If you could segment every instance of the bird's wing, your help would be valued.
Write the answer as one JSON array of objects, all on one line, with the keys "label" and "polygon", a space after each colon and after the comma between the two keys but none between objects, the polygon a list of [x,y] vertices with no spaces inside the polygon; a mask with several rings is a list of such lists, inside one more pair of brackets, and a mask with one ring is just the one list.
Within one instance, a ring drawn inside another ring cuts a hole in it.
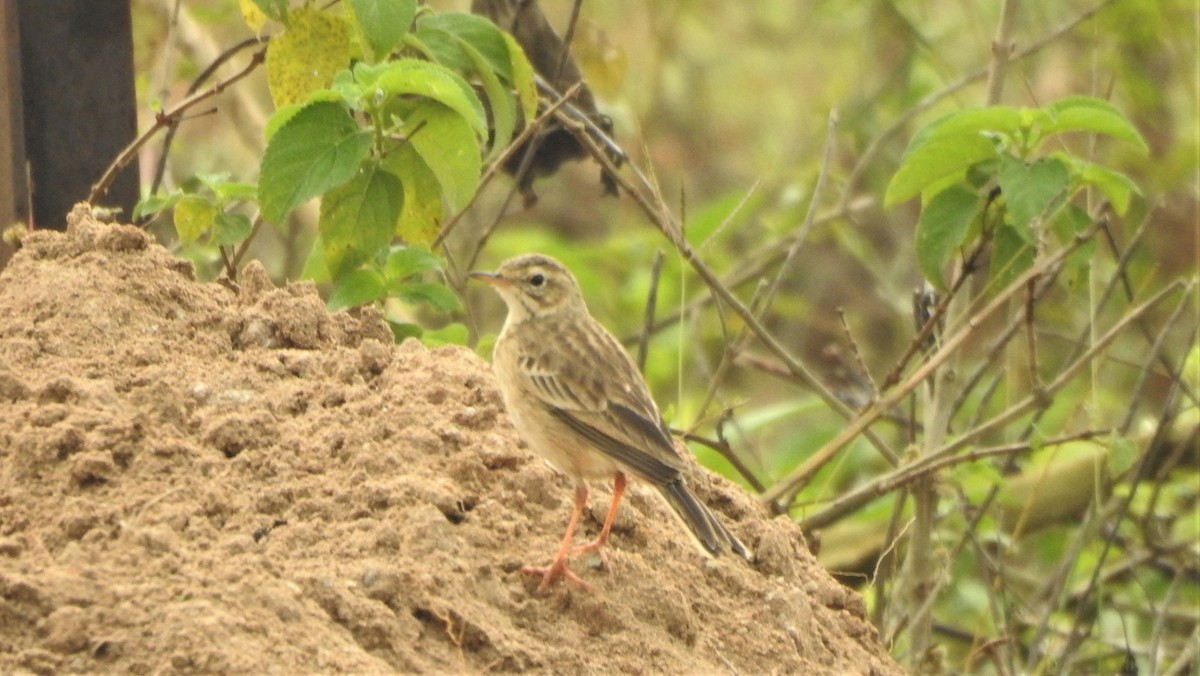
[{"label": "bird's wing", "polygon": [[682,464],[669,433],[640,374],[622,346],[598,324],[587,316],[588,327],[579,322],[571,333],[547,340],[555,331],[529,332],[537,337],[521,347],[518,364],[521,377],[553,415],[568,425],[599,450],[644,479],[661,484],[677,479]]}]

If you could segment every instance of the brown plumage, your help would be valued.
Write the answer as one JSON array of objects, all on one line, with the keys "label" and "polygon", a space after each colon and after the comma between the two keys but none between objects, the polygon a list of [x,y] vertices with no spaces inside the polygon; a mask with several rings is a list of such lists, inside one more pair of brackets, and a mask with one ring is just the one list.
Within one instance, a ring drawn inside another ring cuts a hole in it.
[{"label": "brown plumage", "polygon": [[[682,474],[683,461],[639,371],[619,342],[590,315],[575,278],[557,261],[544,255],[528,254],[506,261],[496,273],[471,273],[496,288],[508,306],[508,317],[494,348],[493,365],[509,417],[532,449],[577,482],[576,505],[563,541],[550,567],[523,569],[544,576],[538,590],[541,594],[560,574],[587,587],[566,565],[570,554],[585,551],[603,552],[628,474],[657,487],[703,549],[714,556],[728,549],[748,557],[746,548],[689,490]],[[595,541],[574,550],[569,546],[587,497],[586,480],[614,477],[614,497],[600,534]]]}]

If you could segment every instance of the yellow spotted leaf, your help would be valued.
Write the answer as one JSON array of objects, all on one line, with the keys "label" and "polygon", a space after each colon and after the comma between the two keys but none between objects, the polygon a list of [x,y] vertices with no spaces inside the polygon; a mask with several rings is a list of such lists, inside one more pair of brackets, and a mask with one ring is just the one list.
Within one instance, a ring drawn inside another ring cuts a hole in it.
[{"label": "yellow spotted leaf", "polygon": [[266,14],[251,0],[239,0],[239,4],[244,20],[247,25],[256,35],[260,35],[267,19]]},{"label": "yellow spotted leaf", "polygon": [[348,66],[351,56],[350,31],[345,19],[341,16],[318,10],[305,8],[290,11],[286,31],[278,38],[272,40],[268,48],[266,60],[269,90],[276,107],[304,102],[312,92],[328,87],[332,83],[334,74]]}]

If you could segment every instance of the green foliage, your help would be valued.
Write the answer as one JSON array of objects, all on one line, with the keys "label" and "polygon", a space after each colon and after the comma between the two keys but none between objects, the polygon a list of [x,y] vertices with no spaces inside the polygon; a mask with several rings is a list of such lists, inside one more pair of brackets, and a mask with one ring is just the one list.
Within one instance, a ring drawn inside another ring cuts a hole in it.
[{"label": "green foliage", "polygon": [[[1144,140],[1128,120],[1112,105],[1090,97],[1069,97],[1037,109],[996,106],[965,110],[949,115],[925,127],[914,136],[885,194],[886,204],[897,204],[921,193],[924,206],[916,232],[917,256],[922,271],[937,288],[946,289],[943,268],[974,236],[995,237],[1001,278],[1013,278],[1032,264],[1032,251],[1041,225],[1088,185],[1102,190],[1118,213],[1124,213],[1137,186],[1121,173],[1058,153],[1037,156],[1040,149],[1058,135],[1073,132],[1095,133],[1122,140],[1144,152],[1148,150]],[[981,191],[997,185],[1003,198],[999,209],[989,215],[990,201],[982,198]],[[978,221],[982,227],[969,227]]]},{"label": "green foliage", "polygon": [[[412,257],[435,238],[446,215],[462,211],[472,200],[480,180],[484,156],[498,154],[514,135],[518,108],[531,114],[537,102],[532,69],[517,43],[485,19],[472,14],[417,12],[416,0],[354,0],[345,4],[344,13],[310,7],[290,8],[285,1],[254,0],[253,7],[242,6],[249,22],[253,9],[284,26],[268,45],[266,65],[271,92],[278,109],[268,121],[256,195],[262,218],[281,227],[296,208],[315,197],[321,198],[317,239],[306,271],[312,279],[332,282],[331,307],[338,308],[393,298],[445,314],[460,307],[455,296],[443,284],[424,280],[441,269],[433,254]],[[211,231],[213,245],[238,245],[250,234],[249,219],[225,212],[226,198],[179,194],[150,198],[142,209],[145,214],[173,206],[177,230],[183,243],[194,242],[204,231]],[[396,320],[397,335],[421,335],[421,329],[411,322]],[[434,339],[445,340],[466,335],[451,327]],[[479,82],[488,104],[481,101],[470,81]]]},{"label": "green foliage", "polygon": [[232,181],[228,174],[200,174],[193,183],[167,193],[151,196],[139,202],[132,215],[135,220],[168,210],[174,209],[174,224],[181,242],[186,245],[198,243],[207,232],[205,244],[211,246],[229,246],[240,242],[247,238],[252,230],[250,218],[239,211],[255,198],[255,185]]}]

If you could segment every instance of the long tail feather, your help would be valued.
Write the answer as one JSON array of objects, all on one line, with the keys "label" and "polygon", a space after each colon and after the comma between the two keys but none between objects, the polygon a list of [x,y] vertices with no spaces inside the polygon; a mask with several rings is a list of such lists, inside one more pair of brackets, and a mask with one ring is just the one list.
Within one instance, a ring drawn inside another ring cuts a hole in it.
[{"label": "long tail feather", "polygon": [[745,558],[750,558],[749,552],[741,542],[713,515],[711,511],[696,498],[687,487],[682,478],[680,478],[658,487],[660,491],[687,527],[692,535],[705,551],[716,557],[728,549]]}]

